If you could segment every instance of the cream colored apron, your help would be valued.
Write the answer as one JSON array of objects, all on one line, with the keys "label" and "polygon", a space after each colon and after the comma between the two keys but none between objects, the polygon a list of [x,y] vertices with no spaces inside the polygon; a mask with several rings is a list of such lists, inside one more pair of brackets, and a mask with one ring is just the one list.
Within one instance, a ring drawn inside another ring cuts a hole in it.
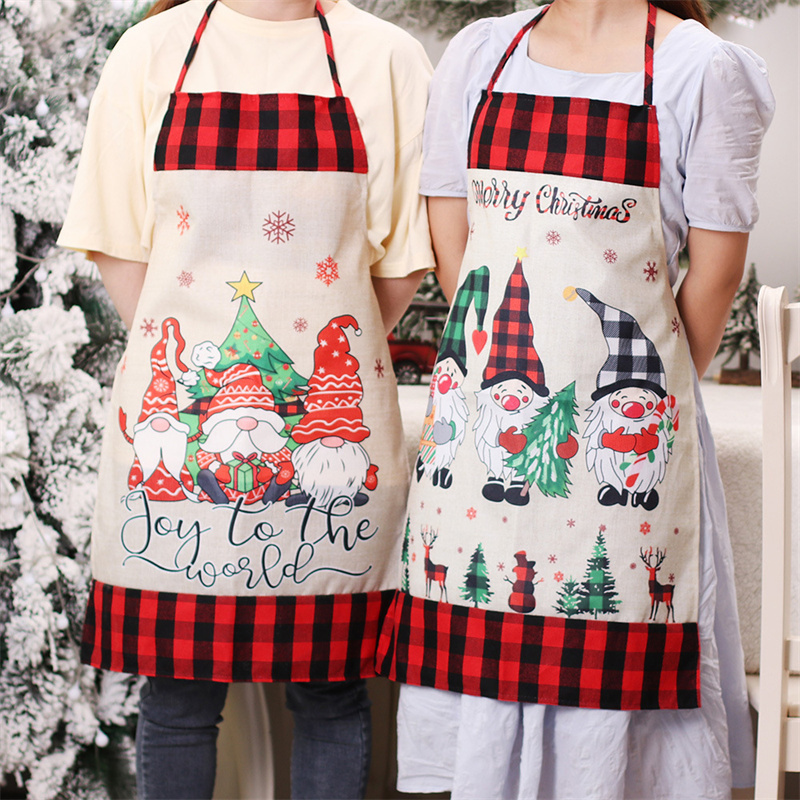
[{"label": "cream colored apron", "polygon": [[155,151],[154,201],[156,221],[151,258],[126,353],[118,369],[104,445],[92,551],[94,582],[84,638],[84,659],[98,666],[140,673],[223,680],[341,679],[373,674],[376,628],[396,583],[394,565],[400,542],[407,478],[395,384],[378,305],[372,289],[366,227],[367,155],[353,108],[339,85],[330,33],[319,5],[317,10],[334,92],[332,97],[182,92],[182,83],[214,7],[213,1],[201,20],[164,120]]},{"label": "cream colored apron", "polygon": [[660,215],[658,124],[651,96],[655,6],[647,24],[644,103],[640,107],[589,99],[501,93],[493,88],[510,55],[538,18],[523,27],[502,58],[475,112],[470,136],[468,182],[469,238],[433,381],[408,508],[402,587],[381,642],[382,671],[397,680],[502,699],[607,708],[693,707],[699,704],[698,578],[699,468],[691,359],[668,278]]}]

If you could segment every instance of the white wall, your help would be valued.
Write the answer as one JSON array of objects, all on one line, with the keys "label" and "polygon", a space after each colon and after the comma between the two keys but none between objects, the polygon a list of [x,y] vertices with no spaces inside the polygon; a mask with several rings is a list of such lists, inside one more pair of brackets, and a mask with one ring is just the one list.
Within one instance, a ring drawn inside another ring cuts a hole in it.
[{"label": "white wall", "polygon": [[[765,59],[769,68],[771,84],[778,104],[772,125],[765,138],[761,162],[761,177],[759,185],[760,221],[751,235],[748,259],[756,264],[759,281],[771,285],[788,285],[791,298],[800,281],[800,7],[782,4],[767,18],[747,26],[725,19],[716,20],[712,29],[722,37],[751,48]],[[432,62],[437,63],[447,43],[432,31],[411,30],[424,45]]]}]

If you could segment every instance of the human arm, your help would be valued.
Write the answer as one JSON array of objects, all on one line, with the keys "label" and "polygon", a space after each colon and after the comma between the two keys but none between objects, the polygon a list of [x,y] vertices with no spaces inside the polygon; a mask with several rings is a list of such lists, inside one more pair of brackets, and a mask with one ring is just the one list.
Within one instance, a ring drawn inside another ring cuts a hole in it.
[{"label": "human arm", "polygon": [[391,332],[408,307],[424,275],[427,270],[418,270],[406,276],[395,278],[387,278],[372,276],[373,287],[379,306],[385,330],[387,335]]},{"label": "human arm", "polygon": [[457,280],[468,237],[467,199],[458,197],[429,197],[428,202],[428,214],[432,240],[436,262],[436,276],[449,303],[452,303],[457,287]]},{"label": "human arm", "polygon": [[718,349],[730,311],[734,296],[742,277],[749,234],[745,232],[715,231],[689,227],[688,237],[689,259],[690,266],[677,295],[677,303],[692,357],[698,376],[702,377]]},{"label": "human arm", "polygon": [[134,316],[141,292],[147,267],[147,263],[121,259],[99,252],[88,252],[88,257],[96,263],[104,285],[125,326],[130,330],[132,328]]}]

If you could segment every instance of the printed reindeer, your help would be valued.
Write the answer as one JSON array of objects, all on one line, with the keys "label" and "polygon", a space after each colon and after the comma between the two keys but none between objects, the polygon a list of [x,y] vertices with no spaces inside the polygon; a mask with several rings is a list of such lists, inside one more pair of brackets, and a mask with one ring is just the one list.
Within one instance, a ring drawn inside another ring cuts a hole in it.
[{"label": "printed reindeer", "polygon": [[640,546],[640,558],[644,563],[649,574],[649,591],[651,599],[651,609],[649,619],[656,621],[657,614],[661,601],[665,603],[667,611],[666,619],[668,623],[671,615],[674,623],[675,619],[673,603],[674,584],[662,584],[657,580],[656,575],[666,557],[666,547],[662,552],[660,548],[656,548],[655,556],[656,562],[652,565],[653,550],[652,545],[646,555]]},{"label": "printed reindeer", "polygon": [[445,602],[448,602],[447,591],[445,584],[448,567],[444,565],[438,565],[433,563],[430,557],[430,552],[438,535],[435,531],[429,531],[427,526],[421,530],[421,537],[425,552],[424,565],[426,581],[426,598],[430,598],[430,590],[434,580],[438,583],[440,590],[440,600],[444,597]]}]

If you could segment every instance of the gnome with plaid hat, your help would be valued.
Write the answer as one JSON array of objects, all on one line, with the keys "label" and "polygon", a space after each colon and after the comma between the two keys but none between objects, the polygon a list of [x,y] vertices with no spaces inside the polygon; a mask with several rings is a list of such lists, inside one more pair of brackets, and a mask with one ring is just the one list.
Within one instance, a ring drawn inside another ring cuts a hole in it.
[{"label": "gnome with plaid hat", "polygon": [[477,328],[472,332],[471,343],[478,354],[484,348],[487,336],[483,326],[487,306],[489,283],[489,267],[483,266],[470,272],[456,293],[444,332],[431,381],[427,410],[416,465],[416,477],[419,482],[423,474],[431,480],[433,485],[447,490],[453,483],[449,467],[465,437],[469,411],[462,386],[467,373],[466,317],[470,306],[474,305],[477,318]]},{"label": "gnome with plaid hat", "polygon": [[327,509],[339,504],[364,505],[369,499],[360,489],[374,490],[377,485],[377,467],[371,464],[369,455],[361,443],[371,432],[364,424],[360,404],[363,397],[363,388],[358,374],[359,362],[352,353],[346,328],[352,328],[356,337],[362,333],[357,322],[350,314],[333,318],[319,333],[314,356],[314,372],[308,383],[309,390],[304,402],[305,414],[292,430],[292,437],[298,444],[291,455],[300,491],[286,500],[287,506],[308,503],[319,509]]},{"label": "gnome with plaid hat", "polygon": [[205,377],[209,384],[219,388],[210,403],[200,427],[204,438],[196,456],[200,470],[197,479],[207,498],[216,504],[226,504],[241,498],[244,504],[251,504],[259,500],[266,504],[273,502],[288,492],[293,472],[283,418],[276,412],[273,395],[264,385],[259,370],[251,364],[237,363],[222,370],[214,369],[221,357],[219,349],[212,342],[203,342],[193,349],[192,360],[195,365],[205,368]]},{"label": "gnome with plaid hat", "polygon": [[177,344],[175,358],[178,368],[184,373],[189,370],[181,358],[185,345],[177,320],[169,317],[162,322],[162,335],[150,353],[151,379],[143,399],[141,413],[130,437],[126,431],[127,422],[124,410],[119,408],[119,423],[124,437],[134,447],[135,459],[129,474],[129,489],[142,488],[149,499],[157,501],[196,500],[193,482],[185,462],[190,426],[179,419],[175,380],[167,360],[167,347],[172,333]]},{"label": "gnome with plaid hat", "polygon": [[529,501],[528,487],[505,462],[509,456],[521,452],[528,443],[522,431],[532,420],[537,410],[546,403],[549,392],[546,386],[543,366],[533,343],[534,331],[529,311],[529,291],[520,260],[527,254],[522,249],[517,252],[516,264],[507,285],[503,300],[494,317],[491,348],[480,389],[476,394],[478,416],[474,427],[477,454],[487,469],[488,479],[482,490],[483,497],[494,502],[506,501],[514,505],[526,505]]},{"label": "gnome with plaid hat", "polygon": [[666,392],[666,378],[662,362],[652,341],[646,337],[636,319],[626,312],[605,304],[585,289],[568,287],[564,294],[570,300],[580,297],[599,318],[608,349],[608,356],[598,373],[585,431],[587,466],[601,484],[597,499],[603,506],[626,505],[630,495],[631,505],[650,511],[658,505],[659,497],[655,487],[663,480],[672,445],[674,431],[678,430],[678,412],[675,398]]}]

